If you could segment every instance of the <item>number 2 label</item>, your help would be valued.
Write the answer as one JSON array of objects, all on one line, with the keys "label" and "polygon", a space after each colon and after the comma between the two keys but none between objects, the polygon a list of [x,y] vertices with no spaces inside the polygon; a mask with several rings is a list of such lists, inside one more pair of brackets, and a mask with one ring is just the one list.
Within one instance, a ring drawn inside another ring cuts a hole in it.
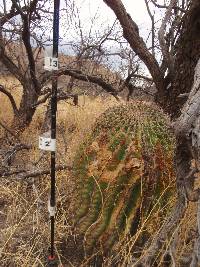
[{"label": "number 2 label", "polygon": [[45,137],[39,137],[39,148],[43,150],[50,151],[55,151],[56,149],[56,139],[53,139]]}]

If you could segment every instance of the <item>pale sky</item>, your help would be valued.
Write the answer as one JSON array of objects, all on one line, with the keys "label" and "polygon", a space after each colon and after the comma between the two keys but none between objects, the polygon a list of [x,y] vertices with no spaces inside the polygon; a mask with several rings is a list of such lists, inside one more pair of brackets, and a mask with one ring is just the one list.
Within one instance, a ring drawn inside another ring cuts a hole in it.
[{"label": "pale sky", "polygon": [[[74,0],[75,4],[79,11],[82,25],[85,29],[89,28],[91,22],[90,18],[91,18],[97,13],[98,20],[97,27],[100,23],[101,28],[106,27],[109,23],[111,26],[114,20],[115,20],[115,16],[112,10],[101,0]],[[147,35],[147,32],[150,28],[150,20],[146,8],[144,0],[121,0],[126,8],[127,12],[131,15],[134,21],[138,24],[140,31],[141,35]],[[66,3],[73,2],[70,0],[60,0],[60,4],[61,8],[66,7]],[[66,29],[61,25],[60,30],[60,35],[65,38]],[[0,0],[1,11],[3,11],[3,0]],[[160,17],[158,13],[160,11],[156,8],[156,17]],[[10,0],[7,0],[6,3],[9,7],[11,2]],[[162,4],[163,0],[159,0],[157,2]],[[67,14],[65,12],[64,17],[67,17]],[[21,4],[24,1],[20,0]],[[49,3],[52,3],[52,0],[50,0]],[[66,27],[66,22],[65,25]]]},{"label": "pale sky", "polygon": [[[110,9],[103,1],[104,0],[76,0],[77,5],[82,8],[82,15],[86,17],[90,14],[91,16],[97,10],[99,9],[99,12],[102,13],[102,17],[107,18],[109,19],[107,20],[115,19],[115,15],[114,14]],[[145,22],[145,17],[147,17],[146,7],[145,4],[144,0],[122,0],[123,3],[127,10],[136,22],[141,23]]]},{"label": "pale sky", "polygon": [[[102,33],[112,25],[116,18],[114,12],[101,0],[74,0],[77,9],[77,13],[80,19],[81,23],[81,27],[84,34],[87,37],[91,29],[92,20],[93,18],[95,22],[92,28],[92,34],[101,36]],[[63,52],[67,52],[69,54],[74,54],[73,50],[71,50],[71,44],[73,45],[77,43],[80,39],[80,33],[75,25],[75,21],[77,17],[73,17],[73,21],[70,22],[69,18],[70,10],[67,11],[61,11],[60,30],[60,44],[59,51]],[[149,15],[148,15],[144,0],[122,0],[123,3],[127,11],[138,25],[140,32],[140,36],[146,41],[150,31],[151,27]],[[43,38],[47,40],[52,38],[52,27],[50,22],[44,20],[43,23],[44,27],[46,30],[42,35]],[[60,0],[60,6],[61,10],[66,7],[66,2],[69,6],[73,1],[73,0]],[[159,25],[161,16],[159,9],[156,9],[156,17]],[[3,4],[3,0],[0,0],[0,6],[2,11]],[[53,9],[53,1],[49,0],[49,4]],[[9,7],[10,1],[11,0],[7,0],[6,3]],[[164,0],[158,0],[157,3],[162,3]],[[150,39],[148,42],[148,46],[151,46]],[[24,2],[21,0],[19,1],[22,3]],[[51,40],[49,44],[53,43]],[[113,49],[115,49],[115,43]],[[152,10],[154,8],[151,6]]]},{"label": "pale sky", "polygon": [[[96,15],[95,21],[94,25],[92,29],[95,36],[95,31],[102,33],[107,27],[112,25],[116,18],[114,12],[105,4],[103,0],[75,0],[75,3],[78,10],[79,17],[81,21],[81,25],[83,32],[85,35],[89,34],[91,23],[91,19]],[[144,0],[122,0],[123,3],[127,11],[138,25],[140,32],[140,36],[144,39],[145,43],[148,37],[149,37],[149,33],[151,28],[151,23],[146,7]],[[63,23],[65,27],[60,26],[60,35],[62,39],[62,43],[69,42],[70,40],[74,40],[78,41],[80,37],[80,33],[76,31],[71,24],[67,31],[66,30],[66,23]],[[70,54],[72,53],[70,46],[61,46],[59,51],[65,51]],[[159,9],[156,9],[156,20],[158,20],[157,27],[160,23],[160,19],[161,17]],[[151,48],[151,40],[150,37],[146,45]],[[65,0],[61,0],[61,7],[64,7]],[[152,13],[155,9],[154,6],[151,6]],[[162,3],[164,0],[159,0],[158,3]],[[66,1],[70,4],[70,0]],[[114,46],[117,50],[115,42]],[[65,12],[65,16],[67,17]]]},{"label": "pale sky", "polygon": [[[94,16],[94,15],[97,11],[99,15],[99,20],[103,22],[108,22],[111,24],[116,19],[115,15],[111,9],[102,1],[104,0],[75,0],[76,4],[79,8],[80,12],[80,16],[82,20],[86,23],[90,17]],[[146,31],[150,24],[150,20],[147,12],[144,0],[122,0],[123,3],[128,13],[132,16],[133,20],[137,23],[141,31]],[[62,3],[63,0],[61,0]]]},{"label": "pale sky", "polygon": [[[81,22],[81,27],[86,36],[88,31],[89,32],[91,24],[91,19],[96,15],[95,21],[94,25],[92,29],[95,33],[95,29],[103,32],[107,27],[112,25],[116,18],[114,12],[101,0],[75,0],[75,2]],[[123,3],[127,11],[132,17],[134,21],[138,24],[140,31],[140,35],[146,40],[150,30],[151,26],[150,21],[145,4],[145,0],[122,0]],[[66,31],[66,22],[63,22],[64,27],[60,26],[60,35],[64,42],[65,41],[74,40],[72,39],[78,40],[80,36],[76,35],[76,31],[72,25]],[[61,0],[61,8],[65,6],[65,0]],[[66,11],[63,18],[67,17]],[[70,0],[66,1],[70,4]],[[70,22],[67,23],[70,24]]]}]

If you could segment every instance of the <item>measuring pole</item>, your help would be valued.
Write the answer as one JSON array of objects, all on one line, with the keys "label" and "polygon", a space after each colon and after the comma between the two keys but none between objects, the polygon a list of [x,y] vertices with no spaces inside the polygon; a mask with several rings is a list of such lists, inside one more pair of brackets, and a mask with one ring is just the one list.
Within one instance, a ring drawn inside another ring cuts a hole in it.
[{"label": "measuring pole", "polygon": [[49,70],[47,71],[52,71],[52,83],[51,106],[51,123],[50,136],[48,131],[45,135],[39,137],[39,148],[43,150],[51,152],[51,173],[50,171],[51,181],[50,198],[48,204],[48,208],[50,215],[50,225],[51,237],[50,254],[48,257],[49,265],[56,266],[54,246],[55,224],[56,202],[56,189],[55,185],[56,179],[55,171],[56,157],[56,123],[57,101],[57,74],[53,71],[58,70],[58,54],[59,32],[59,14],[60,0],[54,0],[54,5],[53,28],[53,50],[51,54],[45,57],[45,62],[44,69]]},{"label": "measuring pole", "polygon": [[40,137],[40,141],[39,145],[41,149],[51,151],[51,184],[50,197],[48,206],[50,217],[51,240],[50,253],[48,257],[49,264],[56,267],[55,254],[54,246],[55,228],[55,224],[56,202],[56,175],[55,171],[56,159],[56,123],[57,101],[57,86],[58,84],[57,77],[53,71],[58,69],[58,53],[59,31],[59,16],[60,0],[54,0],[54,5],[53,28],[53,52],[51,56],[45,58],[45,69],[52,71],[52,84],[51,107],[51,137],[47,138]]},{"label": "measuring pole", "polygon": [[50,196],[48,204],[48,208],[50,216],[50,229],[51,233],[50,237],[51,241],[50,250],[50,255],[48,256],[48,260],[49,266],[57,266],[57,262],[55,258],[54,244],[55,230],[55,224],[56,202],[56,185],[55,187],[56,179],[55,169],[56,161],[56,123],[57,101],[57,74],[53,71],[58,70],[58,54],[59,32],[59,14],[60,0],[54,0],[54,4],[53,27],[53,51],[44,58],[45,62],[44,69],[52,72],[52,83],[51,106],[51,124],[50,135],[49,131],[45,133],[39,137],[39,148],[43,150],[50,151],[51,153],[51,173],[50,171],[51,183]]},{"label": "measuring pole", "polygon": [[[51,238],[50,256],[49,257],[50,260],[54,260],[55,258],[54,244],[55,228],[55,215],[56,197],[55,186],[56,178],[55,171],[56,157],[56,153],[55,149],[51,151],[51,182],[50,199],[49,208],[50,216]],[[53,53],[51,63],[49,64],[56,68],[58,67],[58,53],[59,31],[59,12],[60,0],[54,0],[54,8],[53,29]],[[56,123],[57,101],[57,78],[53,70],[52,75],[52,86],[51,107],[51,140],[56,143]]]}]

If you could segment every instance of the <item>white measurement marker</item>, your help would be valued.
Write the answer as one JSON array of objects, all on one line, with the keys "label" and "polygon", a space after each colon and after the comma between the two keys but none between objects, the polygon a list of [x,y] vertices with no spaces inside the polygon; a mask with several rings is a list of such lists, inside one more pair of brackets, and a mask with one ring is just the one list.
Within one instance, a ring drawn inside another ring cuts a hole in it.
[{"label": "white measurement marker", "polygon": [[48,137],[46,137],[40,136],[39,139],[39,147],[41,150],[50,151],[56,151],[56,139],[52,139]]}]

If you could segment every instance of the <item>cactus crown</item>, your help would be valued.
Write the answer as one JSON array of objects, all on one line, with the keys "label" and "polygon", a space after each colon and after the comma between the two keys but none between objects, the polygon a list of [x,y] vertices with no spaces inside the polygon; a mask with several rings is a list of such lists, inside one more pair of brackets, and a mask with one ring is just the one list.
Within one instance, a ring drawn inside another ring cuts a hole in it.
[{"label": "cactus crown", "polygon": [[158,108],[143,102],[138,102],[130,104],[113,107],[102,114],[95,124],[92,131],[78,150],[74,162],[74,176],[76,184],[77,200],[74,207],[75,211],[75,221],[78,231],[84,234],[87,248],[92,248],[95,243],[100,243],[106,249],[111,248],[115,241],[128,233],[135,234],[138,228],[151,212],[152,208],[159,198],[159,207],[164,207],[170,195],[170,185],[173,179],[173,165],[172,161],[173,155],[174,139],[167,126],[167,120]]}]

